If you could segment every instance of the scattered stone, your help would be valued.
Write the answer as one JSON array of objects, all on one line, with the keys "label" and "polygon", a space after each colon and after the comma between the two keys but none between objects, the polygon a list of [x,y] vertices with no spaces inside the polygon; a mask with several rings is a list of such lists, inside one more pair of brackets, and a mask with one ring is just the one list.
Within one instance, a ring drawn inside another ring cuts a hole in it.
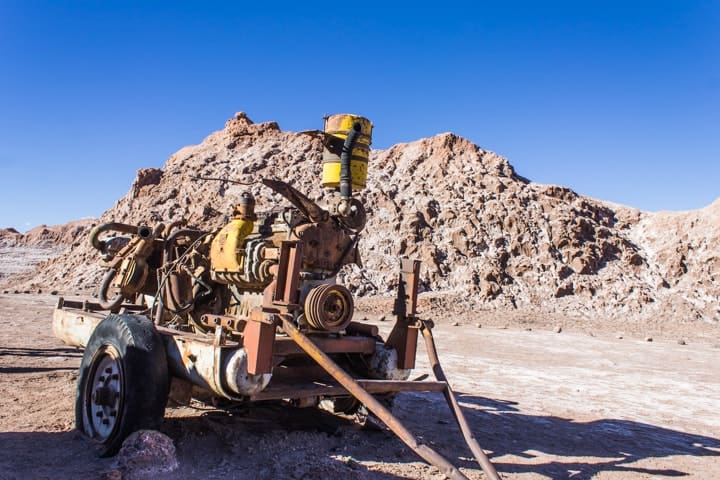
[{"label": "scattered stone", "polygon": [[23,293],[25,294],[29,294],[31,293],[30,290],[24,290]]},{"label": "scattered stone", "polygon": [[561,333],[563,330],[561,326],[556,326],[554,330],[555,333]]},{"label": "scattered stone", "polygon": [[111,470],[111,471],[104,473],[101,477],[102,480],[122,480],[122,473],[118,470]]},{"label": "scattered stone", "polygon": [[622,339],[625,337],[621,334],[619,334],[615,337],[618,339]]},{"label": "scattered stone", "polygon": [[646,337],[645,340],[647,342],[653,342],[653,338],[651,337]]},{"label": "scattered stone", "polygon": [[122,473],[122,477],[131,477],[148,476],[175,471],[178,467],[176,452],[172,439],[158,431],[150,430],[141,430],[133,433],[124,441],[120,450],[115,458],[114,469]]},{"label": "scattered stone", "polygon": [[453,326],[459,326],[459,322],[455,321],[457,322],[454,322],[450,325]]},{"label": "scattered stone", "polygon": [[42,294],[42,290],[40,289],[38,289],[37,292],[37,294]]},{"label": "scattered stone", "polygon": [[683,339],[679,339],[677,343],[680,345],[686,345],[686,341]]},{"label": "scattered stone", "polygon": [[8,294],[9,292],[10,291],[6,290],[2,292],[5,294]]},{"label": "scattered stone", "polygon": [[54,296],[59,294],[58,290],[53,290],[49,293],[52,295]]},{"label": "scattered stone", "polygon": [[482,328],[482,324],[481,323],[477,323],[476,326],[478,328]]},{"label": "scattered stone", "polygon": [[386,321],[386,317],[387,316],[383,315],[379,317],[378,321],[382,322]]}]

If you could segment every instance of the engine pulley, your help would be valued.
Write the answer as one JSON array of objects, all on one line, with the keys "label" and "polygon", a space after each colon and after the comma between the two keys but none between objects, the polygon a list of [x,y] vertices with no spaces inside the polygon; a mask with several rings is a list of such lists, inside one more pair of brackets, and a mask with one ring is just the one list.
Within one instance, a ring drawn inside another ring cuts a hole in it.
[{"label": "engine pulley", "polygon": [[338,284],[324,284],[313,288],[308,294],[304,304],[306,320],[313,327],[317,329],[335,333],[345,329],[352,319],[354,308],[354,303],[352,295],[346,287]]}]

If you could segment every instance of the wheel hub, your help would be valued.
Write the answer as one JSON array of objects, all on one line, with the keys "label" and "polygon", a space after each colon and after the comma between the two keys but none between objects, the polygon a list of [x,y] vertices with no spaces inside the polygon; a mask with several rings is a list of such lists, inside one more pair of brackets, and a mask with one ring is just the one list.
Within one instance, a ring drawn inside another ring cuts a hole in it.
[{"label": "wheel hub", "polygon": [[113,349],[108,348],[97,352],[100,357],[97,361],[88,393],[87,414],[95,438],[102,441],[111,435],[116,425],[122,397],[122,374],[117,356]]}]

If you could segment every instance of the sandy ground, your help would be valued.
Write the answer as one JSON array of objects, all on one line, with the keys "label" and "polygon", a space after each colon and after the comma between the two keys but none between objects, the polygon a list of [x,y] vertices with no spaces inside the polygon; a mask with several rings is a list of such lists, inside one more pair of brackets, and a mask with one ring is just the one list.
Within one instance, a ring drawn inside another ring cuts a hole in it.
[{"label": "sandy ground", "polygon": [[[441,359],[477,437],[505,479],[573,479],[720,478],[720,341],[712,325],[689,338],[683,330],[684,345],[669,337],[648,342],[641,336],[618,338],[616,327],[587,332],[536,327],[510,322],[508,328],[440,323],[435,331]],[[172,438],[178,450],[179,469],[172,473],[147,476],[156,480],[171,479],[442,479],[435,468],[426,465],[388,431],[365,431],[345,420],[314,409],[291,409],[272,406],[224,411],[198,404],[193,408],[168,408],[162,431]],[[51,335],[51,312],[57,298],[49,295],[0,294],[0,479],[51,479],[102,478],[113,469],[113,459],[99,459],[73,428],[73,398],[81,352],[65,346]],[[441,395],[405,393],[397,398],[394,411],[413,432],[425,439],[474,479],[484,478],[456,428]],[[420,344],[417,375],[428,369]],[[388,321],[378,324],[385,332],[392,325]]]}]

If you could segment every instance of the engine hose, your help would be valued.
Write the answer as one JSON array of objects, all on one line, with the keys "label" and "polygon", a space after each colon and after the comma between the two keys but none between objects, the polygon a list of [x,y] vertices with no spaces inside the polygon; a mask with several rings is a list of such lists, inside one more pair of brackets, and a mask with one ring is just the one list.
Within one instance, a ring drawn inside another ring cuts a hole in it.
[{"label": "engine hose", "polygon": [[346,138],[342,150],[340,162],[340,197],[343,199],[349,199],[352,194],[352,175],[350,167],[353,149],[357,139],[361,131],[361,124],[356,121]]},{"label": "engine hose", "polygon": [[115,310],[122,304],[124,297],[122,293],[118,293],[114,298],[108,300],[107,296],[109,288],[118,272],[114,269],[110,268],[106,273],[101,284],[98,296],[99,304],[103,310]]},{"label": "engine hose", "polygon": [[97,225],[89,234],[89,240],[94,248],[104,253],[106,243],[98,238],[100,234],[106,231],[115,231],[123,233],[138,235],[142,229],[147,229],[147,227],[138,226],[115,222],[109,222]]}]

